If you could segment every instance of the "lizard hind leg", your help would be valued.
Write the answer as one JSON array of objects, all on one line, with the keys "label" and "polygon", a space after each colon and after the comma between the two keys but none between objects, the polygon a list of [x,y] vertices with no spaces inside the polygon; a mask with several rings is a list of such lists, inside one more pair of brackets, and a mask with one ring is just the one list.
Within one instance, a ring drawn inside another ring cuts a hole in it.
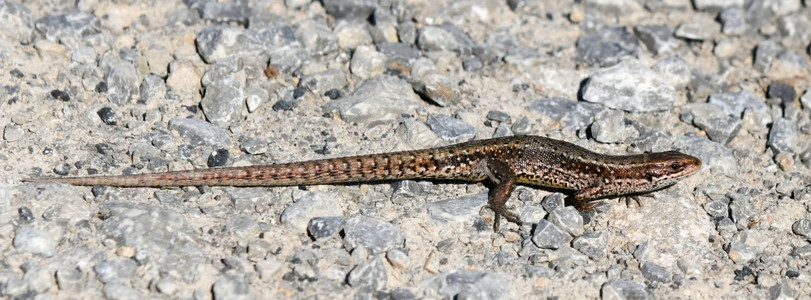
[{"label": "lizard hind leg", "polygon": [[493,210],[495,216],[494,221],[494,231],[499,231],[500,222],[502,216],[510,222],[516,223],[520,226],[522,223],[519,216],[507,209],[506,204],[516,184],[516,177],[510,168],[506,163],[488,157],[482,164],[483,173],[496,185],[489,191],[488,203],[487,208]]}]

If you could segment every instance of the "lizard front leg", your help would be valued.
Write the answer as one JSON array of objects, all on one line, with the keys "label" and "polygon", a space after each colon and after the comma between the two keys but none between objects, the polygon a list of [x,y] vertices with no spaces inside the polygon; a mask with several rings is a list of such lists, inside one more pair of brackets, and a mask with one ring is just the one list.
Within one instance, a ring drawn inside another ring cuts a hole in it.
[{"label": "lizard front leg", "polygon": [[489,190],[488,207],[493,211],[495,216],[494,221],[494,231],[498,232],[502,216],[511,222],[521,225],[522,223],[519,216],[507,209],[506,204],[516,184],[516,176],[510,167],[505,162],[490,158],[485,158],[481,165],[482,171],[495,186]]}]

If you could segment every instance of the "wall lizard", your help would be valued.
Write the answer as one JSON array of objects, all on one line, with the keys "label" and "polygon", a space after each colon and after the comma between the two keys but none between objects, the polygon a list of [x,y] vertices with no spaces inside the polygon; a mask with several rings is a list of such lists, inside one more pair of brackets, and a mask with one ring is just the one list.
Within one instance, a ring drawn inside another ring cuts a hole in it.
[{"label": "wall lizard", "polygon": [[620,156],[599,154],[567,142],[536,136],[516,136],[473,141],[430,149],[333,158],[259,166],[229,167],[130,175],[107,176],[30,178],[23,181],[41,183],[60,183],[84,186],[102,185],[124,187],[209,186],[284,186],[361,183],[413,179],[438,180],[458,180],[476,182],[488,180],[492,183],[487,204],[495,213],[494,228],[497,231],[502,216],[511,222],[522,224],[518,215],[508,210],[505,204],[517,183],[570,191],[570,199],[579,210],[588,210],[605,198],[649,193],[673,185],[677,181],[698,171],[703,163],[697,158],[674,151]]}]

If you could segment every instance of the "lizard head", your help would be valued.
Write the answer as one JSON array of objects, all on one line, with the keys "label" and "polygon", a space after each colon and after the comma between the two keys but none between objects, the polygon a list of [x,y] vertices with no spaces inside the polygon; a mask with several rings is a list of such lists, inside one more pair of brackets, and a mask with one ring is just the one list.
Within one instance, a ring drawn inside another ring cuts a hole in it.
[{"label": "lizard head", "polygon": [[652,189],[662,188],[673,184],[680,179],[696,173],[702,167],[702,162],[697,158],[689,155],[674,151],[647,154],[647,166],[645,174],[652,185]]}]

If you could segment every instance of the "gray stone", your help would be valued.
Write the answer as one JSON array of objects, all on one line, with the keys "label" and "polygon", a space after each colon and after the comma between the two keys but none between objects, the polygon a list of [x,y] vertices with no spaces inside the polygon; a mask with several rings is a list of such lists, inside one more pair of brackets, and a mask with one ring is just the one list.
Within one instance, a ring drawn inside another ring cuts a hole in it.
[{"label": "gray stone", "polygon": [[674,34],[677,37],[687,40],[696,40],[698,41],[711,40],[717,36],[721,30],[720,25],[713,20],[708,18],[694,18],[693,20],[680,24]]},{"label": "gray stone", "polygon": [[735,196],[729,206],[730,208],[730,214],[732,219],[740,228],[744,228],[748,227],[748,223],[752,221],[752,217],[757,214],[757,211],[753,204],[746,198]]},{"label": "gray stone", "polygon": [[584,231],[583,224],[584,226],[584,221],[578,210],[571,206],[566,206],[549,212],[548,221],[556,225],[570,234],[576,236],[582,234]]},{"label": "gray stone", "polygon": [[570,242],[572,238],[568,233],[552,223],[545,220],[540,220],[533,233],[532,240],[535,245],[543,249],[557,249],[566,245]]},{"label": "gray stone", "polygon": [[427,118],[426,123],[431,129],[434,132],[445,141],[453,143],[463,142],[471,140],[475,137],[476,129],[470,125],[461,120],[453,118],[447,115],[441,114],[435,114],[437,115],[432,115]]},{"label": "gray stone", "polygon": [[32,14],[28,7],[11,2],[3,1],[0,4],[0,19],[5,21],[0,23],[0,32],[2,32],[11,39],[21,44],[26,45],[30,43],[34,32],[34,24]]},{"label": "gray stone", "polygon": [[623,279],[612,279],[607,281],[602,285],[601,294],[603,299],[648,299],[652,297],[646,290],[644,285]]},{"label": "gray stone", "polygon": [[602,231],[597,231],[593,232],[589,232],[576,237],[572,242],[572,247],[584,254],[593,260],[598,260],[606,256],[607,248],[606,234]]},{"label": "gray stone", "polygon": [[240,149],[249,154],[255,155],[260,154],[265,154],[268,150],[268,141],[261,139],[247,139],[240,143]]},{"label": "gray stone", "polygon": [[174,131],[178,132],[179,135],[194,145],[206,145],[218,148],[229,148],[231,143],[229,135],[221,128],[213,124],[198,119],[176,118],[169,121],[169,128]]},{"label": "gray stone", "polygon": [[780,279],[778,283],[769,288],[768,295],[769,293],[769,299],[773,300],[782,299],[797,299],[798,297],[802,297],[802,295],[797,293],[797,289],[793,288],[789,280],[784,278]]},{"label": "gray stone", "polygon": [[319,217],[341,216],[343,210],[336,200],[334,195],[322,193],[308,193],[286,208],[281,215],[281,223],[292,226],[298,230],[303,231],[307,228],[307,225],[312,218]]},{"label": "gray stone", "polygon": [[155,75],[150,74],[145,77],[141,84],[139,88],[139,98],[138,102],[142,104],[146,104],[155,103],[162,100],[166,98],[166,94],[167,90],[165,82],[163,79]]},{"label": "gray stone", "polygon": [[418,59],[422,56],[420,50],[415,48],[410,45],[402,43],[389,43],[385,42],[376,44],[378,51],[384,55],[389,65],[393,63],[400,64],[404,66],[409,67]]},{"label": "gray stone", "polygon": [[353,53],[350,63],[350,69],[353,74],[363,79],[365,79],[382,74],[385,70],[386,56],[383,54],[377,51],[372,47],[366,45],[357,47]]},{"label": "gray stone", "polygon": [[341,69],[328,69],[324,71],[304,76],[298,85],[309,89],[313,94],[322,95],[327,91],[332,89],[336,89],[340,90],[347,86],[348,84],[346,76]]},{"label": "gray stone", "polygon": [[792,230],[795,234],[803,236],[807,238],[811,238],[811,219],[807,218],[803,218],[803,219],[798,220],[792,224]]},{"label": "gray stone", "polygon": [[736,136],[742,127],[743,123],[740,116],[733,116],[725,114],[725,110],[719,105],[712,103],[695,103],[687,106],[692,117],[692,123],[706,132],[710,139],[722,144],[727,144]]},{"label": "gray stone", "polygon": [[104,79],[108,88],[107,93],[107,97],[109,101],[115,104],[120,105],[131,102],[139,91],[139,85],[141,78],[133,63],[119,58],[113,57],[109,54],[102,57],[99,63],[100,68],[104,71]]},{"label": "gray stone", "polygon": [[229,23],[234,22],[244,24],[247,22],[246,8],[240,2],[229,2],[205,1],[199,8],[201,19],[222,23]]},{"label": "gray stone", "polygon": [[21,227],[16,230],[14,237],[13,244],[17,251],[39,255],[45,257],[52,257],[56,252],[56,246],[57,246],[55,238],[47,231],[34,228],[29,228]]},{"label": "gray stone", "polygon": [[104,283],[126,283],[135,278],[137,266],[135,260],[121,258],[119,259],[108,260],[95,265],[93,268],[96,274],[97,279]]},{"label": "gray stone", "polygon": [[440,26],[426,26],[420,29],[417,38],[417,43],[422,50],[427,52],[436,51],[449,51],[454,52],[461,57],[473,54],[473,43],[469,36],[453,25],[448,24]]},{"label": "gray stone", "polygon": [[244,212],[251,211],[262,211],[269,204],[271,199],[273,199],[273,194],[264,188],[233,187],[223,188],[230,198],[231,202],[236,210]]},{"label": "gray stone", "polygon": [[577,60],[590,64],[604,67],[616,64],[626,57],[636,55],[639,45],[638,40],[623,27],[616,27],[612,28],[607,28],[592,34],[582,35],[577,42]]},{"label": "gray stone", "polygon": [[670,282],[672,277],[671,273],[663,267],[655,263],[651,262],[645,262],[640,268],[644,277],[649,281],[665,283]]},{"label": "gray stone", "polygon": [[735,234],[730,241],[727,251],[730,259],[736,263],[747,264],[750,260],[757,259],[760,254],[765,250],[765,247],[771,244],[772,240],[769,236],[769,234],[755,230],[744,230]]},{"label": "gray stone", "polygon": [[456,198],[437,201],[426,204],[426,208],[429,214],[433,219],[444,222],[463,222],[468,221],[477,216],[482,207],[487,204],[488,198],[487,193],[480,193],[478,194],[466,195]]},{"label": "gray stone", "polygon": [[[451,77],[435,72],[429,72],[417,77],[412,84],[414,90],[429,99],[436,104],[442,107],[445,107],[459,103],[461,96],[461,92],[455,80]],[[412,70],[412,74],[414,74],[413,69]]]},{"label": "gray stone", "polygon": [[664,25],[642,25],[634,27],[634,33],[646,47],[651,52],[656,55],[666,54],[676,49],[679,45],[679,41],[673,37],[673,31]]},{"label": "gray stone", "polygon": [[368,47],[374,42],[368,28],[367,23],[355,20],[341,20],[335,25],[334,32],[338,39],[338,44],[341,49],[355,49],[360,46]]},{"label": "gray stone", "polygon": [[756,116],[761,125],[765,126],[773,121],[769,113],[769,109],[764,100],[747,91],[742,91],[740,92],[729,92],[713,94],[709,96],[709,103],[717,105],[721,107],[727,115],[738,117],[743,117],[745,109],[751,109]]},{"label": "gray stone", "polygon": [[742,35],[746,31],[747,27],[744,10],[740,7],[727,7],[719,14],[719,18],[722,24],[722,32],[727,35]]},{"label": "gray stone", "polygon": [[811,258],[811,245],[805,245],[803,246],[794,248],[791,254],[802,259],[806,259],[806,260]]},{"label": "gray stone", "polygon": [[314,19],[306,19],[295,26],[295,31],[296,37],[305,49],[311,53],[318,55],[325,55],[339,49],[338,36],[334,34],[324,21],[318,21]]},{"label": "gray stone", "polygon": [[763,41],[758,44],[755,50],[755,55],[754,68],[761,72],[765,72],[769,70],[778,53],[779,47],[772,41],[766,40],[768,41]]},{"label": "gray stone", "polygon": [[561,193],[553,193],[544,197],[542,201],[542,205],[546,212],[551,212],[560,208],[564,207],[565,201],[565,195]]},{"label": "gray stone", "polygon": [[556,274],[555,270],[544,266],[538,266],[528,264],[524,265],[525,274],[530,278],[552,278]]},{"label": "gray stone", "polygon": [[72,13],[48,15],[36,21],[35,26],[38,31],[44,34],[45,38],[52,42],[58,42],[65,39],[72,39],[80,40],[88,36],[100,33],[102,29],[99,19],[94,15],[81,11],[70,12]]},{"label": "gray stone", "polygon": [[347,283],[354,288],[363,292],[372,292],[381,290],[386,287],[387,281],[387,275],[383,260],[379,256],[358,265],[351,271],[347,277]]},{"label": "gray stone", "polygon": [[426,289],[426,296],[430,298],[461,299],[474,299],[491,300],[500,299],[509,293],[507,281],[499,275],[493,273],[477,271],[455,270],[450,270],[430,277],[423,282]]},{"label": "gray stone", "polygon": [[352,95],[331,101],[324,106],[324,111],[338,111],[343,119],[349,122],[367,122],[375,120],[392,120],[399,117],[402,113],[409,113],[418,108],[419,98],[413,91],[410,84],[398,78],[389,76],[377,76],[366,81],[358,87]]},{"label": "gray stone", "polygon": [[780,118],[773,122],[766,145],[772,149],[777,154],[783,152],[787,152],[793,155],[797,152],[793,149],[795,146],[795,141],[798,136],[797,124],[791,120]]},{"label": "gray stone", "polygon": [[692,76],[690,67],[686,61],[679,56],[671,56],[656,63],[652,68],[657,73],[671,84],[678,89],[684,88],[690,81]]},{"label": "gray stone", "polygon": [[744,6],[744,0],[693,0],[694,5],[697,10],[716,12],[726,8],[732,7],[736,7],[740,8]]},{"label": "gray stone", "polygon": [[226,275],[217,280],[211,289],[215,300],[236,299],[251,299],[250,292],[250,285],[243,276],[233,275]]},{"label": "gray stone", "polygon": [[405,234],[397,227],[388,222],[375,218],[363,216],[356,216],[346,220],[344,224],[344,246],[349,252],[358,247],[362,247],[373,254],[385,252],[396,247],[402,247],[405,240]]},{"label": "gray stone", "polygon": [[626,124],[624,114],[622,111],[612,110],[607,110],[597,115],[591,127],[591,133],[596,141],[604,143],[617,143],[635,139],[639,136],[639,132],[632,126]]},{"label": "gray stone", "polygon": [[337,235],[342,228],[344,217],[315,217],[310,220],[307,227],[308,228],[308,232],[314,239],[319,240],[326,239]]},{"label": "gray stone", "polygon": [[114,282],[116,283],[105,284],[102,290],[106,299],[119,300],[134,300],[143,299],[143,295],[137,290],[132,287],[127,285],[124,283]]},{"label": "gray stone", "polygon": [[17,141],[21,139],[25,136],[25,132],[21,127],[11,123],[8,123],[4,128],[3,137],[5,140],[9,142],[13,142]]},{"label": "gray stone", "polygon": [[768,98],[777,98],[781,100],[784,104],[792,102],[797,98],[797,93],[792,85],[785,84],[776,82],[769,84],[767,94]]},{"label": "gray stone", "polygon": [[246,64],[257,65],[266,65],[269,56],[264,45],[259,39],[255,31],[237,27],[223,26],[212,26],[201,29],[196,39],[196,44],[198,52],[203,59],[209,64],[213,64],[223,60],[236,57],[245,60]]},{"label": "gray stone", "polygon": [[635,63],[626,62],[613,67],[604,69],[593,74],[582,89],[583,99],[590,102],[599,103],[611,108],[624,110],[632,112],[645,112],[664,111],[670,109],[676,98],[675,88],[650,69]]},{"label": "gray stone", "polygon": [[584,129],[591,125],[595,116],[607,110],[605,106],[597,104],[584,102],[579,102],[562,98],[550,98],[548,99],[536,101],[530,104],[530,109],[538,111],[554,121],[560,120],[563,127],[567,129],[576,130]]},{"label": "gray stone", "polygon": [[48,290],[55,285],[54,278],[55,280],[53,271],[47,268],[43,268],[35,267],[35,268],[26,270],[23,279],[27,284],[29,290],[38,293],[44,293]]},{"label": "gray stone", "polygon": [[323,0],[322,3],[327,13],[338,19],[346,19],[365,20],[369,18],[378,6],[377,1],[373,0]]},{"label": "gray stone", "polygon": [[720,199],[719,200],[715,200],[704,203],[703,207],[707,213],[709,215],[715,218],[721,218],[730,216],[729,209],[729,205],[728,207],[729,201],[725,201]]}]

